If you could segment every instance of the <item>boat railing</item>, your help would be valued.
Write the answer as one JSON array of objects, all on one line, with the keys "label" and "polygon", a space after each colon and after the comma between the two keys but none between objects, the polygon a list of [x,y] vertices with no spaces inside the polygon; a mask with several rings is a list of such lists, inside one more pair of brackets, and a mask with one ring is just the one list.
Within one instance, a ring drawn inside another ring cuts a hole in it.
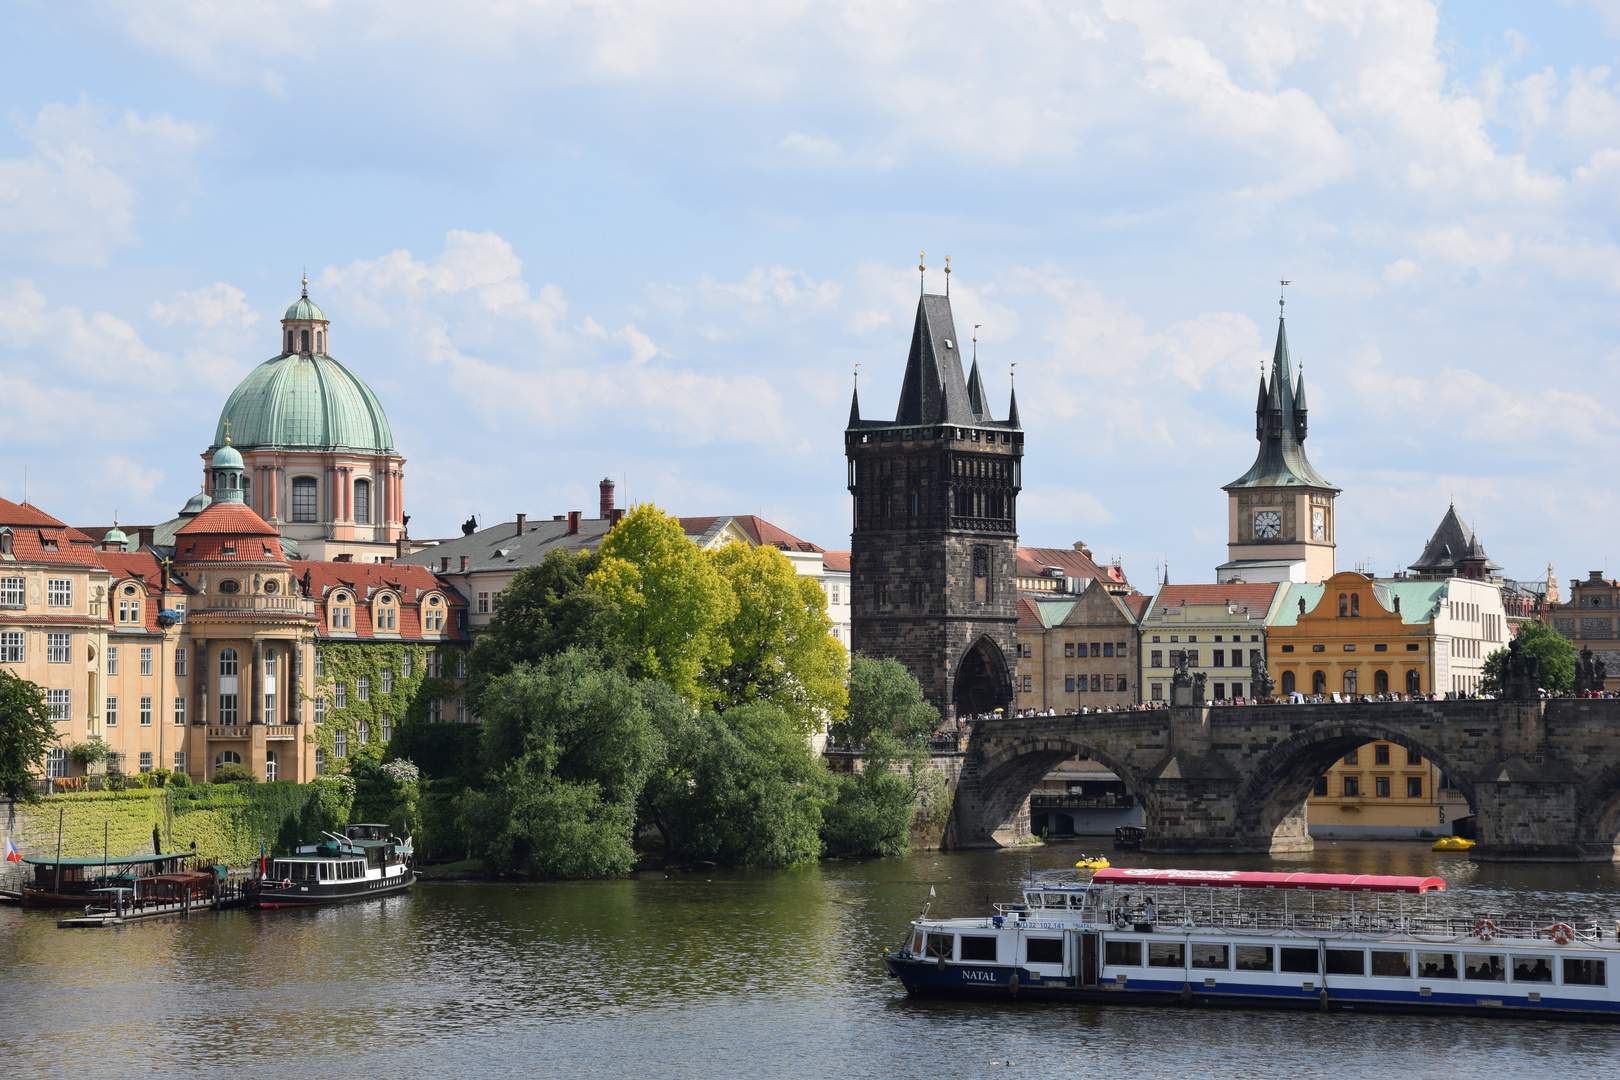
[{"label": "boat railing", "polygon": [[1539,915],[1526,913],[1479,911],[1466,916],[1395,911],[1333,910],[1284,911],[1261,908],[1225,908],[1157,906],[1152,917],[1140,906],[1120,910],[1037,908],[1025,904],[993,904],[993,912],[1015,927],[1019,921],[1058,920],[1132,927],[1152,926],[1154,932],[1171,933],[1184,929],[1219,930],[1246,933],[1280,932],[1386,935],[1453,941],[1470,938],[1483,945],[1496,940],[1599,943],[1620,941],[1620,925],[1608,926],[1595,918]]}]

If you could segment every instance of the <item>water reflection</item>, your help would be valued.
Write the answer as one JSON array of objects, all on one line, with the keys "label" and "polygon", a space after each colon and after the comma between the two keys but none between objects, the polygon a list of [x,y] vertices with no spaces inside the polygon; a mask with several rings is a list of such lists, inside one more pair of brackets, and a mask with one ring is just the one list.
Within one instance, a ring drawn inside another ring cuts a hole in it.
[{"label": "water reflection", "polygon": [[[657,1077],[986,1076],[1023,1072],[1161,1077],[1268,1077],[1331,1070],[1335,1078],[1390,1075],[1503,1077],[1546,1069],[1574,1076],[1605,1074],[1620,1046],[1620,1028],[1524,1022],[920,1002],[905,998],[873,959],[885,944],[896,944],[935,887],[934,913],[967,914],[1012,897],[1026,877],[1069,878],[1077,847],[1043,847],[1030,852],[922,853],[907,859],[833,863],[782,873],[729,872],[555,885],[428,884],[403,897],[310,912],[235,912],[100,931],[57,931],[51,915],[0,908],[0,1057],[9,1075],[123,1076],[134,1070],[177,1075],[215,1067],[281,1077],[387,1074],[500,1076],[552,1071]],[[1486,866],[1414,845],[1325,844],[1308,863],[1120,855],[1115,864],[1441,875],[1451,890],[1431,901],[1434,911],[1513,910],[1620,915],[1620,877],[1612,866]]]}]

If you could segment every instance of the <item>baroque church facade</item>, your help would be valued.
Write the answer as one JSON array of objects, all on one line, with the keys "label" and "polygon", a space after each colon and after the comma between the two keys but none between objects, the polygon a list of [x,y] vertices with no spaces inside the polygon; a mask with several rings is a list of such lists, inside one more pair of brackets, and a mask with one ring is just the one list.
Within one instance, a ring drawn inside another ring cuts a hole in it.
[{"label": "baroque church facade", "polygon": [[863,420],[856,391],[845,435],[847,482],[853,505],[851,549],[851,648],[871,656],[897,658],[917,677],[930,701],[947,717],[967,717],[1010,706],[1017,621],[1017,503],[1024,445],[1014,393],[1004,421],[991,416],[976,358],[966,377],[948,295],[921,295],[895,419]]}]

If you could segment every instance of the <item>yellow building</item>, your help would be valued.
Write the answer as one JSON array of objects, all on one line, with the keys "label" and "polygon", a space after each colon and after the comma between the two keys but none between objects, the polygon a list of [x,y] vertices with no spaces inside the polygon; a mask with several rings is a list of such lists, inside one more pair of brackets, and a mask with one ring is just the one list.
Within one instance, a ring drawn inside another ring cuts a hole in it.
[{"label": "yellow building", "polygon": [[1268,665],[1280,697],[1299,694],[1312,699],[1339,700],[1370,695],[1412,696],[1433,693],[1435,686],[1432,673],[1435,648],[1434,619],[1448,582],[1377,582],[1365,575],[1346,570],[1321,583],[1292,585],[1276,609],[1267,635]]},{"label": "yellow building", "polygon": [[1335,763],[1318,781],[1307,803],[1307,822],[1313,837],[1382,839],[1435,837],[1452,834],[1456,826],[1473,813],[1462,795],[1435,765],[1417,752],[1386,742],[1373,742],[1357,748]]}]

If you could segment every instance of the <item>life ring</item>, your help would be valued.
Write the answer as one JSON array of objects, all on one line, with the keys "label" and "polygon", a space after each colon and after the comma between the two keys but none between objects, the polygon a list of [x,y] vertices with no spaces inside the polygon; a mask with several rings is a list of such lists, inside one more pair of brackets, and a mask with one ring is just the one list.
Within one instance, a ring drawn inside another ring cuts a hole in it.
[{"label": "life ring", "polygon": [[1565,923],[1555,923],[1550,930],[1550,937],[1555,944],[1566,945],[1571,941],[1574,935],[1573,928]]},{"label": "life ring", "polygon": [[1488,942],[1496,937],[1497,927],[1489,918],[1482,918],[1474,926],[1473,933],[1479,940]]},{"label": "life ring", "polygon": [[281,888],[286,889],[290,889],[291,885],[290,877],[283,880],[281,884]]}]

